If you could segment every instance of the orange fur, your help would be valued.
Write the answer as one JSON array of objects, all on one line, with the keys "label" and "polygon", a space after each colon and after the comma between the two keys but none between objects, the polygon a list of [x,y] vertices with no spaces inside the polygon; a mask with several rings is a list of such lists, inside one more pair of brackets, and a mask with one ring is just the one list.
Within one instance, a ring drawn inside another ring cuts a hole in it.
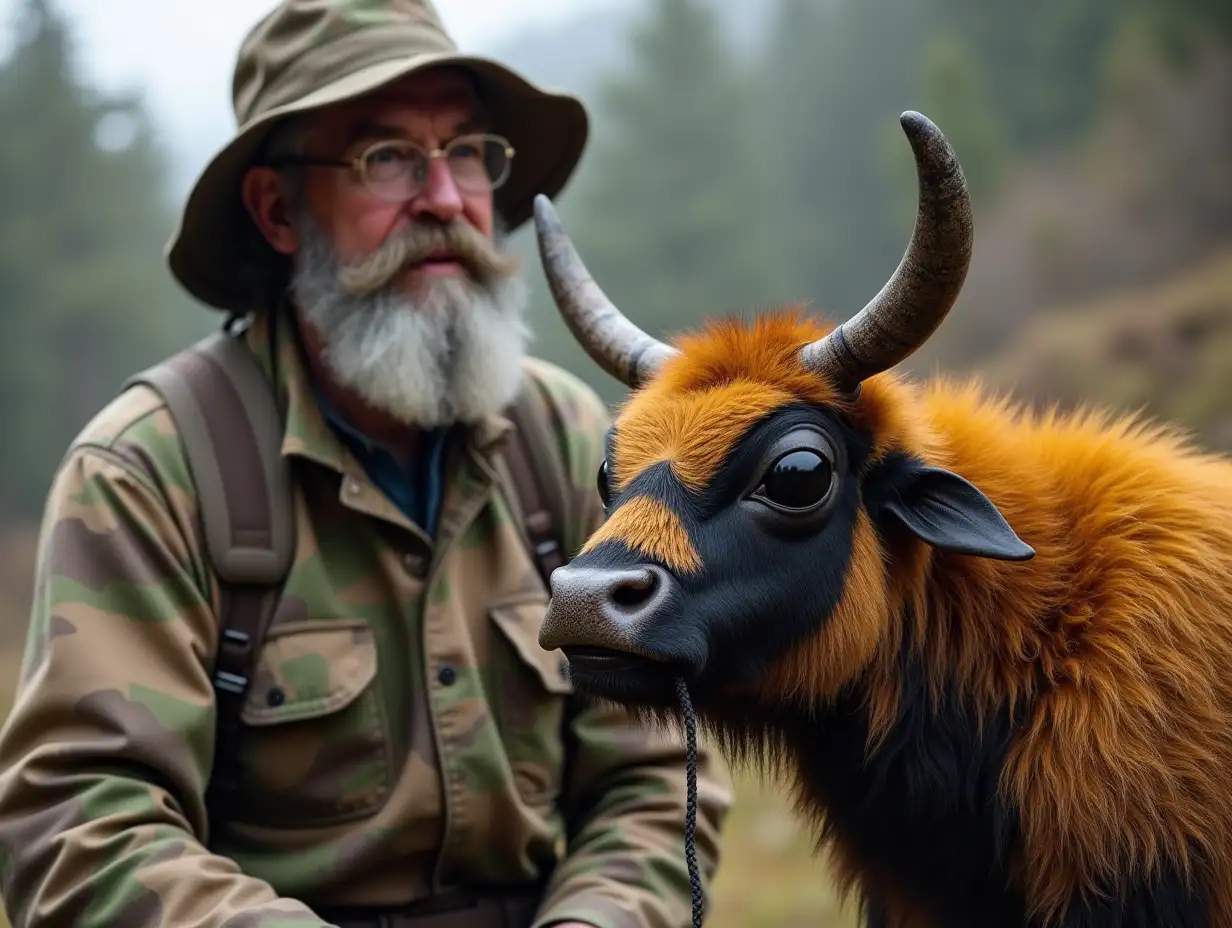
[{"label": "orange fur", "polygon": [[685,528],[676,514],[660,501],[646,497],[635,497],[622,505],[590,538],[581,551],[587,551],[607,540],[618,539],[632,549],[639,551],[647,556],[661,560],[669,569],[685,574],[695,573],[701,569],[701,560]]},{"label": "orange fur", "polygon": [[[1092,891],[1106,877],[1149,872],[1164,863],[1191,865],[1195,849],[1213,871],[1216,925],[1232,925],[1232,805],[1223,779],[1232,769],[1232,464],[1200,452],[1172,430],[1088,411],[1035,413],[969,385],[936,380],[917,387],[888,372],[866,380],[860,397],[849,406],[795,361],[798,347],[828,330],[790,310],[747,322],[723,321],[677,341],[680,354],[620,411],[613,476],[621,487],[652,462],[667,460],[688,487],[702,488],[750,423],[785,402],[802,400],[839,409],[874,437],[874,457],[903,448],[972,480],[994,502],[1037,557],[1021,564],[948,556],[912,540],[882,551],[865,520],[856,534],[857,562],[834,620],[805,650],[782,660],[761,690],[764,698],[781,701],[806,691],[823,697],[861,673],[880,732],[891,719],[898,696],[893,675],[894,653],[904,635],[926,665],[935,697],[947,680],[957,684],[977,725],[997,706],[1035,700],[1032,721],[1011,752],[1001,785],[1009,801],[1022,807],[1025,848],[1019,876],[1039,915],[1053,917],[1069,894]],[[837,847],[839,865],[855,867]],[[909,627],[900,627],[903,613],[915,616]]]}]

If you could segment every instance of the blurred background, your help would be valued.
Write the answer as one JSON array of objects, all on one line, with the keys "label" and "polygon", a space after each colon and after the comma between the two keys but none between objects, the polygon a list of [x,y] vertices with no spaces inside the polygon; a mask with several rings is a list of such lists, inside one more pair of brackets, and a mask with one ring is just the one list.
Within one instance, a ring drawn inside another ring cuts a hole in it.
[{"label": "blurred background", "polygon": [[[938,123],[959,152],[973,191],[977,225],[974,263],[960,302],[930,344],[905,365],[915,373],[973,373],[1039,403],[1093,401],[1179,420],[1210,448],[1232,448],[1232,0],[1039,0],[1014,5],[958,0],[574,0],[436,0],[446,24],[465,48],[499,56],[537,80],[579,93],[593,110],[593,141],[573,183],[557,204],[600,285],[644,328],[664,336],[708,317],[801,300],[841,321],[859,309],[893,271],[910,236],[916,192],[910,152],[897,122],[903,109],[918,109]],[[154,0],[0,0],[0,390],[11,399],[0,408],[0,709],[6,706],[27,620],[37,522],[52,470],[72,436],[131,373],[217,326],[221,317],[188,301],[166,272],[161,253],[189,183],[232,128],[229,92],[234,49],[270,0],[183,4]],[[838,908],[820,862],[775,787],[739,770],[739,796],[708,926],[853,926],[853,912]],[[529,231],[515,237],[534,287],[538,353],[580,374],[613,403],[624,395],[574,345],[550,304]]]}]

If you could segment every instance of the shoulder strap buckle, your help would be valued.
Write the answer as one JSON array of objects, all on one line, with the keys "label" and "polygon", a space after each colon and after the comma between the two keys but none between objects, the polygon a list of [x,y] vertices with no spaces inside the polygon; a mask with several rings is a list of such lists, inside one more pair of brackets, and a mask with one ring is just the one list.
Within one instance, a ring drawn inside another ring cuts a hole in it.
[{"label": "shoulder strap buckle", "polygon": [[505,448],[505,458],[509,477],[521,508],[522,521],[543,582],[550,590],[550,576],[555,569],[565,565],[570,559],[560,540],[569,525],[568,480],[547,418],[550,414],[532,378],[527,376],[509,414],[514,423],[512,439]]}]

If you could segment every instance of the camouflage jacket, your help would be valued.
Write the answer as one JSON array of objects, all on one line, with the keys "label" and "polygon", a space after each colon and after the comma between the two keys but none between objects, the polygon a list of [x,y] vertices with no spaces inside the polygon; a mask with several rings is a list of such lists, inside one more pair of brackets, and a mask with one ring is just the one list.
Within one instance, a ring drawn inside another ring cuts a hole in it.
[{"label": "camouflage jacket", "polygon": [[[171,418],[156,394],[137,386],[113,401],[81,432],[55,476],[42,527],[33,612],[15,705],[0,735],[0,891],[15,926],[325,926],[311,906],[397,904],[456,887],[548,882],[536,927],[572,918],[604,928],[686,926],[690,897],[684,853],[685,756],[680,738],[652,733],[613,709],[576,704],[559,653],[543,651],[536,640],[548,595],[497,485],[491,458],[509,424],[502,419],[485,423],[447,461],[437,538],[429,539],[380,493],[326,425],[314,402],[296,339],[258,321],[246,337],[277,387],[286,418],[282,452],[295,459],[298,550],[244,710],[239,754],[244,787],[233,816],[211,835],[203,799],[214,747],[211,671],[217,640],[218,587],[203,558],[195,495]],[[574,551],[603,518],[595,483],[608,416],[597,396],[565,371],[533,359],[527,369],[567,425],[558,437],[581,517],[561,539]],[[719,830],[731,797],[727,773],[704,748],[699,755],[698,854],[707,880],[717,866]]]}]

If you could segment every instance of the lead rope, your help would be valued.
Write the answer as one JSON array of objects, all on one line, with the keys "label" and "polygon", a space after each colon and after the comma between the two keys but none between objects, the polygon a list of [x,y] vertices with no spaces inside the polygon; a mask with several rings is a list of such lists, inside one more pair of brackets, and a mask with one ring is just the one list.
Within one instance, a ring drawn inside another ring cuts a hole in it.
[{"label": "lead rope", "polygon": [[696,851],[697,775],[696,719],[687,686],[683,677],[676,677],[676,687],[684,720],[687,746],[687,797],[685,835],[685,852],[692,894],[692,928],[702,928],[704,903]]}]

